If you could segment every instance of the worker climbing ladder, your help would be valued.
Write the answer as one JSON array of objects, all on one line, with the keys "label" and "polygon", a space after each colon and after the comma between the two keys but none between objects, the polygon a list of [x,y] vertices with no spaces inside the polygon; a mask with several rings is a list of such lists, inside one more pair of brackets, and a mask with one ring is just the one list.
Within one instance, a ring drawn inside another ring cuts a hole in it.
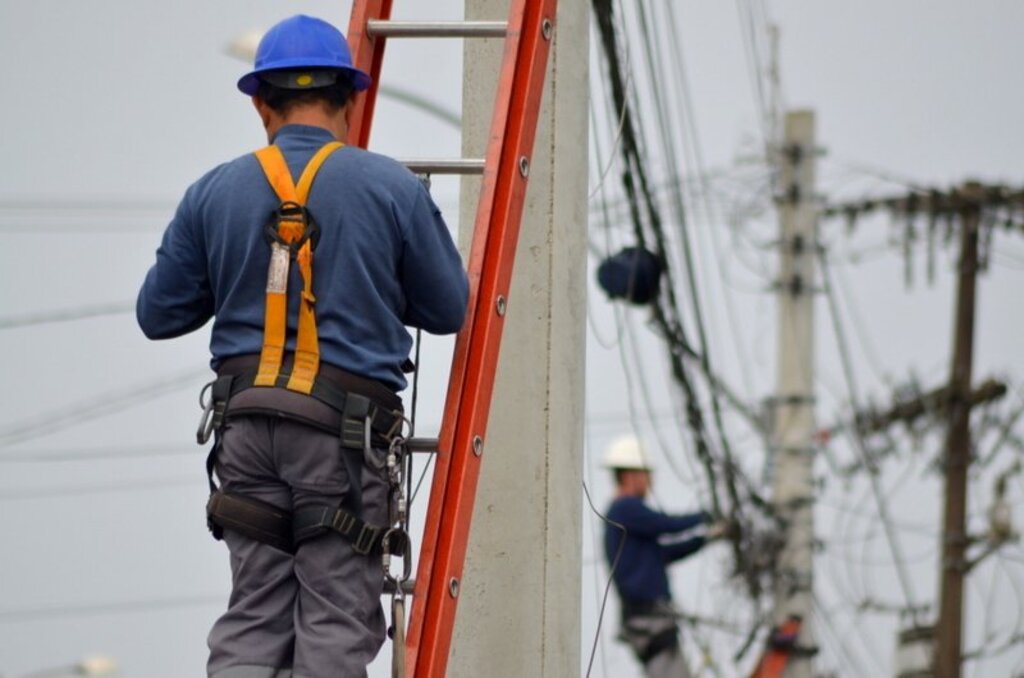
[{"label": "worker climbing ladder", "polygon": [[348,35],[355,65],[371,74],[375,85],[360,99],[350,125],[349,144],[367,147],[386,40],[401,37],[505,37],[504,50],[485,158],[418,163],[409,169],[426,174],[454,173],[483,175],[467,269],[470,282],[470,303],[466,322],[457,339],[441,429],[436,446],[437,458],[421,546],[405,655],[396,659],[404,668],[395,673],[421,677],[445,675],[462,577],[482,452],[486,444],[487,426],[515,253],[528,179],[548,54],[553,35],[556,0],[511,0],[508,21],[424,22],[391,21],[391,0],[355,0]]}]

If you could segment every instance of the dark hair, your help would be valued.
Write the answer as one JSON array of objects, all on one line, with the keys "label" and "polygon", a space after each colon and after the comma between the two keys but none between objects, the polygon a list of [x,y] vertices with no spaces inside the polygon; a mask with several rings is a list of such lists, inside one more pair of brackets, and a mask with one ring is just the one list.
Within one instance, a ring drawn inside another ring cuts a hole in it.
[{"label": "dark hair", "polygon": [[322,87],[307,89],[288,89],[275,86],[264,80],[260,80],[257,96],[278,114],[284,115],[298,106],[320,103],[332,112],[336,112],[347,104],[354,94],[355,90],[351,77],[339,72],[335,83]]}]

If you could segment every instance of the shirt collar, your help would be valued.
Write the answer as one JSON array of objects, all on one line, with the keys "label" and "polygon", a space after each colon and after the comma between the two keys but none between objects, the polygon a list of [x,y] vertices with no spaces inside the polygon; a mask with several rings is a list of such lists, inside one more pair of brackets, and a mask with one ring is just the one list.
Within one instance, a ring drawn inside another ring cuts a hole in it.
[{"label": "shirt collar", "polygon": [[304,143],[309,143],[320,145],[334,140],[332,133],[324,128],[314,126],[299,124],[287,124],[278,129],[271,141],[272,144],[280,145],[284,142],[290,144],[301,145]]}]

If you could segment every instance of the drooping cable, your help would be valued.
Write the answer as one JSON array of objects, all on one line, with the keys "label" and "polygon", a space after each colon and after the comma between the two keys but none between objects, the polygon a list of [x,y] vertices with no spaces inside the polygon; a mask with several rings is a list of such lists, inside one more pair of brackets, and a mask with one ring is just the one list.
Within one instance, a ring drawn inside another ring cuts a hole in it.
[{"label": "drooping cable", "polygon": [[[687,218],[678,183],[670,193],[680,233],[686,278],[693,318],[700,347],[699,364],[709,382],[713,381],[710,360],[710,346],[707,337],[696,274],[696,264],[690,241],[691,229],[687,228]],[[721,405],[716,388],[710,388],[713,419],[718,435],[726,488],[730,496],[731,505],[729,515],[730,519],[742,524],[742,504],[736,488],[735,464],[722,419]],[[660,50],[654,51],[655,41],[647,16],[644,3],[638,3],[637,6],[651,82],[669,82],[661,65]],[[675,176],[682,176],[682,169],[675,152],[675,137],[672,126],[668,124],[664,101],[655,87],[655,109],[664,147],[667,151],[671,173]],[[732,542],[737,563],[743,561],[739,540],[735,538]]]},{"label": "drooping cable", "polygon": [[82,604],[43,606],[0,610],[0,623],[20,623],[39,619],[62,618],[111,614],[150,612],[155,610],[208,605],[223,605],[225,601],[225,594],[174,597],[159,599]]},{"label": "drooping cable", "polygon": [[[622,142],[619,147],[623,162],[622,182],[629,201],[629,211],[639,245],[646,248],[652,239],[658,248],[656,254],[665,262],[668,258],[663,246],[665,241],[661,225],[661,217],[652,197],[646,173],[643,168],[637,139],[619,59],[611,0],[593,0],[594,13],[605,58],[608,65],[609,82],[615,109],[623,118]],[[678,318],[670,316],[670,309],[676,309],[674,286],[670,272],[666,269],[664,289],[666,299],[652,306],[656,323],[670,345],[670,360],[672,372],[685,394],[687,421],[698,456],[703,464],[711,494],[714,513],[722,515],[722,508],[717,488],[718,481],[713,458],[706,436],[703,416],[683,358],[684,352],[676,347],[689,346]]]},{"label": "drooping cable", "polygon": [[614,579],[614,575],[618,566],[626,541],[627,530],[625,526],[609,519],[597,509],[593,503],[586,483],[582,483],[585,497],[592,512],[608,525],[621,531],[623,536],[610,565],[610,570],[602,598],[599,610],[597,628],[595,632],[595,638],[590,653],[585,676],[589,678],[591,673],[598,643],[602,624],[608,599]]},{"label": "drooping cable", "polygon": [[[901,545],[896,537],[887,502],[880,488],[876,464],[872,455],[868,450],[860,428],[854,425],[853,432],[854,447],[858,452],[864,465],[897,572],[901,588],[909,611],[916,616],[918,608],[910,576],[903,558]],[[851,404],[856,410],[858,401],[855,377],[851,361],[832,286],[828,260],[824,248],[815,244],[822,275],[822,282],[828,306],[845,379],[848,388]]]},{"label": "drooping cable", "polygon": [[8,330],[54,323],[74,321],[99,317],[128,314],[135,311],[135,302],[121,302],[117,303],[101,304],[62,310],[13,316],[0,317],[0,330]]},{"label": "drooping cable", "polygon": [[146,385],[129,387],[95,395],[76,405],[57,408],[16,424],[0,429],[0,448],[8,447],[14,444],[51,434],[69,427],[145,403],[194,383],[203,376],[208,375],[209,371],[205,368],[201,370],[189,370],[153,383],[150,379]]},{"label": "drooping cable", "polygon": [[[704,470],[713,510],[717,515],[738,517],[742,507],[737,488],[737,470],[734,464],[717,458],[709,440],[702,407],[688,362],[694,360],[708,377],[711,368],[703,362],[702,353],[688,341],[680,305],[676,297],[676,288],[663,221],[648,178],[640,142],[640,130],[636,128],[632,114],[635,99],[624,85],[611,0],[593,0],[594,13],[606,63],[615,117],[621,115],[623,120],[622,139],[619,149],[622,160],[622,181],[635,238],[641,247],[652,249],[665,265],[661,294],[651,306],[655,326],[668,345],[671,374],[682,393],[687,427],[695,452]],[[748,573],[746,579],[753,594],[760,595],[760,588],[745,562],[745,554],[739,544],[740,535],[733,538],[735,560],[739,571]],[[719,486],[723,487],[729,499],[727,507],[719,494]],[[758,503],[760,509],[768,509],[767,503]],[[719,478],[719,468],[724,469],[723,477]],[[685,266],[693,274],[693,266]],[[690,286],[692,291],[696,286],[694,281]],[[724,435],[724,425],[720,431]]]}]

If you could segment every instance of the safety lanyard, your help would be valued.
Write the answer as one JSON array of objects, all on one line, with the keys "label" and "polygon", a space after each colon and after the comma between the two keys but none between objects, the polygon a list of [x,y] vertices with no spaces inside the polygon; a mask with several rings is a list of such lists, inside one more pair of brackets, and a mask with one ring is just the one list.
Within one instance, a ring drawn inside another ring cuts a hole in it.
[{"label": "safety lanyard", "polygon": [[276,386],[283,360],[287,328],[287,290],[290,260],[294,252],[303,281],[298,320],[294,364],[286,388],[309,395],[318,371],[320,359],[312,286],[312,239],[307,229],[309,225],[305,206],[311,186],[320,167],[331,153],[344,145],[339,142],[330,142],[319,149],[306,166],[296,187],[283,155],[277,146],[271,145],[254,152],[268,180],[283,205],[275,212],[277,223],[272,236],[270,265],[267,278],[264,337],[255,386]]}]

